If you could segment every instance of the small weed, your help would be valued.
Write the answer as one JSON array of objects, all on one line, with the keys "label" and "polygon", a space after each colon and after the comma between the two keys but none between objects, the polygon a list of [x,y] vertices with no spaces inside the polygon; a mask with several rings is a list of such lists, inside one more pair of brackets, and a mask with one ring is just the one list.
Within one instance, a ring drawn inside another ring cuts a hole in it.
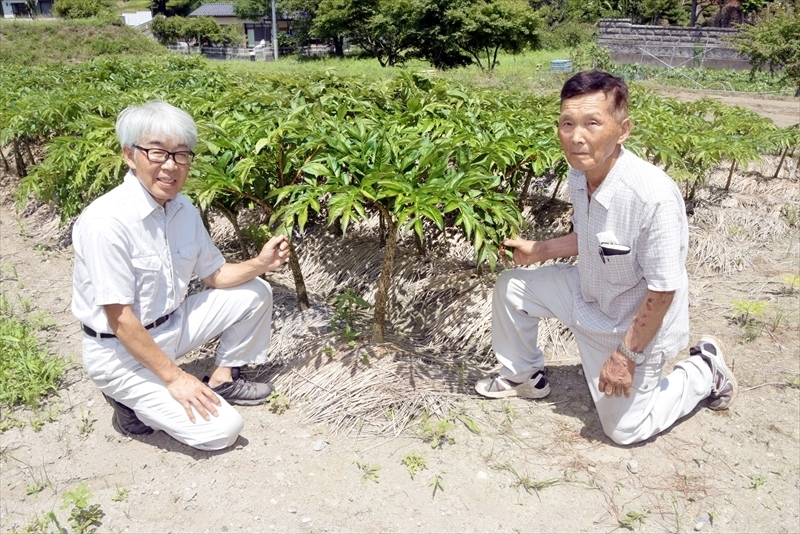
[{"label": "small weed", "polygon": [[800,286],[800,275],[791,273],[786,273],[781,276],[781,278],[785,286],[785,290],[787,294],[792,295]]},{"label": "small weed", "polygon": [[12,531],[12,534],[50,534],[53,530],[48,528],[52,520],[49,516],[53,513],[45,514],[45,518],[40,518],[37,513],[31,518],[22,531]]},{"label": "small weed", "polygon": [[798,219],[798,210],[789,204],[784,204],[781,208],[781,214],[784,218],[788,226],[793,227],[797,225]]},{"label": "small weed", "polygon": [[127,489],[118,488],[115,494],[111,498],[112,501],[117,502],[123,502],[128,500],[129,494],[129,490]]},{"label": "small weed", "polygon": [[759,474],[749,474],[750,482],[746,489],[756,489],[766,483],[768,479],[764,476]]},{"label": "small weed", "polygon": [[271,412],[280,415],[284,413],[289,409],[290,405],[290,401],[289,397],[276,390],[270,394],[267,400]]},{"label": "small weed", "polygon": [[757,338],[764,326],[763,317],[767,306],[767,302],[747,299],[739,299],[732,301],[735,312],[733,321],[744,329],[744,333],[741,340],[746,343],[752,341]]},{"label": "small weed", "polygon": [[365,463],[356,462],[356,464],[362,472],[361,482],[364,483],[368,480],[370,480],[376,483],[379,483],[378,471],[382,468],[377,465],[373,465]]},{"label": "small weed", "polygon": [[644,507],[641,512],[629,511],[623,518],[619,520],[619,526],[623,528],[633,531],[637,525],[640,527],[644,525],[645,519],[650,515],[650,510]]},{"label": "small weed", "polygon": [[35,483],[31,485],[26,488],[26,495],[31,495],[36,496],[46,487],[44,483],[39,482],[35,482]]},{"label": "small weed", "polygon": [[506,422],[512,423],[515,417],[515,411],[511,403],[507,401],[503,401],[502,406],[503,411],[505,415]]},{"label": "small weed", "polygon": [[431,483],[431,485],[433,488],[432,498],[435,498],[436,492],[440,490],[444,492],[444,488],[442,482],[442,475],[438,473],[433,475],[434,477]]},{"label": "small weed", "polygon": [[515,477],[514,487],[521,487],[530,494],[532,489],[538,495],[539,490],[559,484],[559,479],[549,479],[541,481],[536,481],[526,474],[525,476],[520,475],[512,465],[505,463],[493,466],[494,469],[507,471]]},{"label": "small weed", "polygon": [[337,353],[336,349],[332,347],[328,346],[323,349],[323,353],[331,360],[334,358]]},{"label": "small weed", "polygon": [[[61,510],[71,507],[69,518],[69,522],[72,527],[75,534],[89,534],[95,532],[101,523],[100,520],[105,515],[98,504],[88,505],[88,500],[93,496],[86,483],[82,483],[72,492],[67,492],[62,495],[62,505],[60,506]],[[61,531],[60,525],[57,525]]]},{"label": "small weed", "polygon": [[413,479],[417,472],[423,469],[427,469],[427,464],[424,458],[416,452],[405,454],[401,460],[401,463],[406,466],[408,472],[411,478]]},{"label": "small weed", "polygon": [[362,326],[360,318],[361,312],[373,306],[355,293],[355,289],[347,287],[342,294],[330,298],[336,308],[331,318],[331,326],[347,342],[350,347],[354,347],[357,339],[362,335]]},{"label": "small weed", "polygon": [[800,378],[795,376],[792,376],[787,378],[787,384],[791,387],[796,389],[800,389]]},{"label": "small weed", "polygon": [[432,422],[430,417],[427,412],[423,416],[420,425],[420,431],[422,440],[427,443],[430,443],[432,448],[438,448],[445,443],[454,444],[455,440],[447,435],[454,427],[452,421],[446,419],[440,420],[436,423]]},{"label": "small weed", "polygon": [[93,424],[96,420],[91,418],[91,413],[88,409],[85,413],[82,407],[80,409],[81,424],[78,427],[79,435],[84,436],[88,436],[93,430]]}]

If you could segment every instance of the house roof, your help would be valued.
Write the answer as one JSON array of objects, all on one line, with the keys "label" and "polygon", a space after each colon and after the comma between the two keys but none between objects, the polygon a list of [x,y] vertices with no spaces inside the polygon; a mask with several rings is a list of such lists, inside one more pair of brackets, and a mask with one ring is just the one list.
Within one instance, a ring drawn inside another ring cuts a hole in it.
[{"label": "house roof", "polygon": [[233,3],[205,3],[193,11],[187,16],[192,17],[203,16],[216,17],[237,17],[234,12]]}]

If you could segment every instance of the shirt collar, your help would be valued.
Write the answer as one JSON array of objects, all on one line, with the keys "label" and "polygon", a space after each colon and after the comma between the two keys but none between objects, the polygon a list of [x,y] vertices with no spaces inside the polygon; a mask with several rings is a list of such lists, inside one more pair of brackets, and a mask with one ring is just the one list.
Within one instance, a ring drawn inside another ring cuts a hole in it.
[{"label": "shirt collar", "polygon": [[[134,208],[143,220],[150,215],[156,210],[161,207],[133,173],[129,170],[124,179],[124,184],[130,196]],[[166,202],[172,206],[172,199]]]}]

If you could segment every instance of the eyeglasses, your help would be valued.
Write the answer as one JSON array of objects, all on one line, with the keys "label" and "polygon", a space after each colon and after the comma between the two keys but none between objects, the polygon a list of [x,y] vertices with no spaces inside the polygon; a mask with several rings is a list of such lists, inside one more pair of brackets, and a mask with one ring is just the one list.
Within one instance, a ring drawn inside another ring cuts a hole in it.
[{"label": "eyeglasses", "polygon": [[144,152],[148,161],[161,164],[165,163],[171,157],[176,164],[181,165],[189,165],[192,161],[195,155],[192,151],[182,151],[172,152],[157,148],[145,148],[138,145],[131,145],[135,148]]}]

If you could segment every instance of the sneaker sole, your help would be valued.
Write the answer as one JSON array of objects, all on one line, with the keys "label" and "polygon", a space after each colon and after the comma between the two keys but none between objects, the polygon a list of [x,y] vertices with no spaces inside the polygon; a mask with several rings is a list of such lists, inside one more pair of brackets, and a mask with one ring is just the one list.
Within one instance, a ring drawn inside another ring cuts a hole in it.
[{"label": "sneaker sole", "polygon": [[516,387],[501,391],[488,391],[476,384],[475,388],[476,392],[483,396],[490,398],[508,398],[515,397],[531,399],[540,399],[546,397],[550,394],[550,386],[548,382],[544,388],[536,388],[526,384],[522,384]]},{"label": "sneaker sole", "polygon": [[[709,409],[717,411],[726,410],[734,401],[738,393],[738,383],[733,373],[726,362],[724,357],[720,358],[716,358],[715,360],[721,367],[729,379],[733,387],[729,400],[723,404],[720,404],[716,406],[708,406]],[[714,336],[710,335],[705,335],[700,338],[699,344],[704,340],[708,340],[719,346],[722,351],[723,355],[730,354],[722,341]]]}]

